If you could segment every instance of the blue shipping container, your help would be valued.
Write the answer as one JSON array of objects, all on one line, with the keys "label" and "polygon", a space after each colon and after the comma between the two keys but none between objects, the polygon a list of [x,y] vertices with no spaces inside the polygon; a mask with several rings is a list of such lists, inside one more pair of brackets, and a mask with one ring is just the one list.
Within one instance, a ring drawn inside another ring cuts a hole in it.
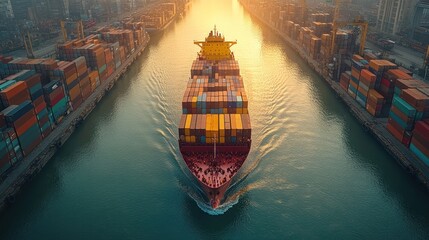
[{"label": "blue shipping container", "polygon": [[428,166],[429,166],[429,156],[427,156],[422,152],[412,143],[410,145],[410,150],[421,160]]}]

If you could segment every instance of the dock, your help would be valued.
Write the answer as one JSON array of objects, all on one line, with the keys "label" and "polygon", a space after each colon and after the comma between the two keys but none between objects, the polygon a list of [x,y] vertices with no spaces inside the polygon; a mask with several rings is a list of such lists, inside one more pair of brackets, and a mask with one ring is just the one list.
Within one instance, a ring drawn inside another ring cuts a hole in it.
[{"label": "dock", "polygon": [[414,154],[391,135],[386,128],[387,118],[374,118],[350,96],[341,87],[338,82],[333,81],[331,78],[323,73],[321,64],[317,62],[304,52],[303,48],[299,46],[290,38],[284,33],[280,31],[250,8],[243,2],[239,0],[244,9],[254,17],[275,32],[293,49],[299,54],[301,58],[305,60],[310,67],[329,85],[331,89],[341,101],[349,107],[350,111],[363,127],[366,130],[374,136],[380,144],[382,144],[389,154],[407,171],[414,176],[429,189],[429,167],[424,162],[417,158]]},{"label": "dock", "polygon": [[51,134],[43,140],[39,146],[26,157],[8,171],[1,180],[0,187],[0,210],[4,209],[8,204],[12,204],[15,200],[15,198],[24,184],[32,179],[32,177],[40,171],[68,139],[83,120],[87,118],[108,91],[109,92],[115,84],[128,69],[138,58],[146,48],[150,40],[150,36],[146,33],[144,42],[135,48],[135,50],[130,55],[113,74],[100,84],[95,90],[82,104],[79,108],[65,116],[61,124],[52,130]]}]

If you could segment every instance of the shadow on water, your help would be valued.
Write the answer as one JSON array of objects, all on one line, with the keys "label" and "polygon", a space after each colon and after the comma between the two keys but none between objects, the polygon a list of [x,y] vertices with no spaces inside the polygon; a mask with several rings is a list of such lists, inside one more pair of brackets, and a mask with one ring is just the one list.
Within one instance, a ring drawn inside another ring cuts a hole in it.
[{"label": "shadow on water", "polygon": [[[371,171],[378,180],[379,186],[381,186],[385,193],[397,201],[398,205],[405,215],[416,224],[422,224],[427,231],[426,234],[429,234],[429,204],[429,194],[427,189],[420,182],[397,163],[393,157],[389,155],[386,151],[368,132],[362,133],[363,128],[355,123],[350,129],[346,130],[346,135],[344,138],[346,145],[353,153],[357,154],[355,160],[359,161],[360,165]],[[367,135],[368,141],[360,141],[363,134]],[[366,148],[366,152],[361,150]]]},{"label": "shadow on water", "polygon": [[[7,229],[15,229],[16,225],[23,226],[27,223],[27,219],[32,219],[34,214],[39,214],[40,209],[44,209],[49,201],[61,188],[62,183],[60,174],[56,165],[54,164],[48,164],[43,170],[44,173],[50,173],[43,176],[34,177],[26,184],[25,184],[16,198],[15,202],[2,211],[0,217],[0,239],[7,239],[6,235],[10,233]],[[30,201],[27,199],[33,199]]]}]

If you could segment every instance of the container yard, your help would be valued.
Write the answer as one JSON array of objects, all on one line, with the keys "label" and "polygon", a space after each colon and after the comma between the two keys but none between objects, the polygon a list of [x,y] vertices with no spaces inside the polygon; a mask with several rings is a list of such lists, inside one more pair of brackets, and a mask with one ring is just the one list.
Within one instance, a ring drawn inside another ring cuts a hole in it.
[{"label": "container yard", "polygon": [[[387,60],[379,59],[371,53],[365,52],[361,55],[354,53],[352,43],[357,40],[350,30],[333,29],[332,19],[329,14],[318,13],[310,14],[310,19],[314,20],[311,27],[300,26],[303,21],[299,11],[294,4],[269,3],[256,1],[240,0],[240,2],[245,9],[259,20],[276,32],[325,80],[340,99],[345,103],[356,118],[386,149],[397,161],[429,188],[429,149],[426,143],[427,137],[423,138],[427,132],[429,120],[429,84],[413,78],[408,71]],[[332,40],[332,31],[335,35],[335,44],[331,46]],[[362,21],[357,23],[362,26]],[[333,53],[336,58],[331,58]]]},{"label": "container yard", "polygon": [[0,85],[1,109],[0,116],[1,140],[1,156],[0,168],[2,181],[0,185],[0,208],[5,207],[7,203],[13,203],[15,195],[25,183],[35,174],[41,170],[62,144],[68,139],[80,122],[88,116],[102,98],[113,86],[120,77],[145,49],[150,38],[143,28],[119,29],[113,29],[106,27],[83,39],[71,41],[58,45],[59,60],[49,59],[32,59],[5,57],[0,58],[1,80]]},{"label": "container yard", "polygon": [[150,32],[155,31],[159,31],[164,29],[169,26],[172,21],[173,23],[173,21],[177,15],[176,4],[174,3],[162,3],[151,9],[147,12],[142,15],[140,19],[141,22],[144,22],[146,30]]}]

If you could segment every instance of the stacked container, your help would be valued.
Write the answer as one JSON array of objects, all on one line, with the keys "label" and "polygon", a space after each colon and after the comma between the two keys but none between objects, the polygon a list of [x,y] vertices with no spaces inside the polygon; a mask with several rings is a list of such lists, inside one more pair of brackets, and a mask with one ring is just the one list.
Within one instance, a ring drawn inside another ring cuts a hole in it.
[{"label": "stacked container", "polygon": [[367,101],[366,105],[366,109],[372,116],[376,117],[380,117],[382,114],[383,104],[384,106],[385,101],[384,97],[374,89],[370,89],[368,93]]},{"label": "stacked container", "polygon": [[114,71],[116,67],[115,64],[112,51],[108,48],[107,48],[104,50],[106,62],[106,71],[107,77],[111,76],[111,75]]},{"label": "stacked container", "polygon": [[58,80],[62,82],[68,96],[72,109],[77,109],[81,105],[82,101],[81,90],[80,91],[79,80],[75,62],[69,62],[63,61],[58,63],[59,67],[51,72],[51,80]]},{"label": "stacked container", "polygon": [[340,81],[340,86],[345,90],[343,91],[348,91],[349,84],[351,77],[351,71],[346,71],[341,74]]},{"label": "stacked container", "polygon": [[10,106],[3,111],[6,121],[7,125],[14,128],[16,133],[24,156],[26,156],[36,147],[40,144],[42,138],[39,125],[31,101],[26,101],[19,105],[14,105]]},{"label": "stacked container", "polygon": [[376,79],[376,76],[366,69],[362,69],[361,72],[359,80],[358,91],[357,90],[356,100],[361,106],[365,108],[366,106],[367,99],[368,93],[369,90],[374,88]]},{"label": "stacked container", "polygon": [[429,85],[422,82],[415,88],[406,88],[404,83],[408,80],[401,80],[397,82],[399,82],[403,88],[400,90],[400,94],[395,94],[393,98],[393,102],[392,106],[390,110],[387,128],[395,137],[408,147],[410,143],[412,133],[410,132],[413,130],[415,122],[424,119],[429,118]]},{"label": "stacked container", "polygon": [[235,113],[239,114],[248,113],[248,100],[242,82],[242,78],[238,76],[234,76],[218,77],[213,80],[209,80],[208,76],[194,76],[194,78],[190,79],[188,83],[188,87],[184,95],[182,102],[182,110],[183,114],[220,114]]},{"label": "stacked container", "polygon": [[424,121],[420,121],[416,122],[410,146],[410,150],[420,159],[428,166],[429,166],[429,120],[427,119]]},{"label": "stacked container", "polygon": [[61,81],[53,81],[43,87],[43,89],[45,100],[51,112],[50,113],[53,121],[57,124],[59,124],[62,120],[63,116],[67,113],[68,107],[68,103],[67,98],[65,94],[63,86]]},{"label": "stacked container", "polygon": [[250,118],[248,114],[183,114],[179,126],[179,133],[181,140],[187,143],[214,144],[212,143],[225,144],[245,144],[251,137],[251,131]]},{"label": "stacked container", "polygon": [[28,88],[36,116],[40,127],[40,131],[42,132],[42,137],[45,137],[49,135],[51,131],[51,124],[49,120],[47,106],[43,95],[43,91],[40,74],[35,74],[23,80],[26,84]]},{"label": "stacked container", "polygon": [[407,80],[412,79],[412,76],[409,75],[398,69],[390,69],[384,73],[381,79],[380,89],[380,93],[385,97],[388,102],[390,102],[393,97],[394,93],[395,84],[398,79],[402,79]]},{"label": "stacked container", "polygon": [[82,101],[86,100],[92,92],[91,87],[91,83],[90,83],[88,70],[85,57],[80,57],[72,61],[75,63],[77,71],[77,75],[79,80],[79,86],[81,93]]},{"label": "stacked container", "polygon": [[328,59],[330,57],[331,41],[331,35],[329,34],[322,34],[321,37],[321,46],[320,55],[322,59]]},{"label": "stacked container", "polygon": [[318,37],[321,37],[322,34],[329,34],[331,32],[332,28],[332,24],[324,22],[314,22],[312,23],[314,30],[314,35]]},{"label": "stacked container", "polygon": [[89,78],[91,90],[91,92],[94,92],[96,88],[100,85],[100,81],[98,71],[91,71],[89,74]]},{"label": "stacked container", "polygon": [[351,97],[355,99],[356,99],[357,94],[359,85],[359,81],[362,69],[364,68],[364,65],[358,61],[352,60],[351,75],[350,82],[349,80],[348,92]]},{"label": "stacked container", "polygon": [[13,165],[22,159],[23,157],[22,151],[14,129],[12,128],[7,128],[5,120],[3,113],[0,113],[0,117],[1,125],[2,132],[0,136],[0,174],[6,171]]},{"label": "stacked container", "polygon": [[318,59],[319,57],[320,52],[321,48],[321,39],[317,37],[313,37],[311,38],[310,47],[310,57],[312,57],[314,59]]},{"label": "stacked container", "polygon": [[225,60],[227,61],[223,61],[219,62],[218,67],[218,72],[220,76],[230,76],[228,75],[234,76],[238,76],[240,73],[240,71],[238,63],[236,60]]},{"label": "stacked container", "polygon": [[379,85],[384,85],[384,87],[390,88],[390,84],[384,83],[382,83],[382,80],[383,76],[388,70],[392,69],[396,69],[397,67],[396,65],[386,60],[370,60],[369,63],[369,69],[372,73],[376,75],[376,83],[375,85],[376,89],[380,90],[381,94],[386,97],[383,93],[388,91],[386,91]]},{"label": "stacked container", "polygon": [[11,105],[16,105],[21,103],[27,100],[31,100],[30,97],[27,86],[25,82],[19,81],[21,82],[16,82],[0,92],[0,94],[1,102],[3,107],[7,107]]}]

